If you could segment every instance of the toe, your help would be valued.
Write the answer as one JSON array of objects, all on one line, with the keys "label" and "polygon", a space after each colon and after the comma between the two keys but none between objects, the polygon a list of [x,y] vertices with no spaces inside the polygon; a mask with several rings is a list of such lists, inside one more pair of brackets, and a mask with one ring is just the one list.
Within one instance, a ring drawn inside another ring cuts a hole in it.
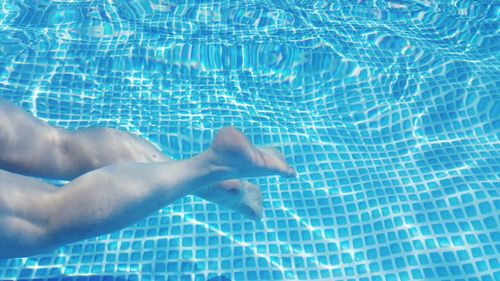
[{"label": "toe", "polygon": [[267,158],[263,161],[266,163],[266,168],[273,172],[285,177],[292,177],[296,176],[295,170],[288,165],[283,156],[278,150],[269,148],[260,149],[265,156],[263,157]]},{"label": "toe", "polygon": [[297,175],[296,171],[292,168],[289,168],[289,169],[286,174],[282,175],[289,178],[296,177]]}]

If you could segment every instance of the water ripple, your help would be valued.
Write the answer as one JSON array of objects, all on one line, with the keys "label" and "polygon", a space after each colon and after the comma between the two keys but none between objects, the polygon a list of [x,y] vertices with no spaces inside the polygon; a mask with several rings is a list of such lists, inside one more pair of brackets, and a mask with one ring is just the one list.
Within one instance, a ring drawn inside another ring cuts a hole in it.
[{"label": "water ripple", "polygon": [[137,278],[180,280],[204,280],[223,275],[233,280],[317,280],[364,279],[407,280],[498,279],[499,203],[500,171],[500,71],[499,4],[494,1],[452,1],[414,0],[392,1],[212,1],[178,0],[92,1],[77,0],[71,1],[2,1],[0,5],[0,95],[21,106],[47,122],[71,129],[103,125],[131,131],[151,140],[176,160],[193,155],[207,147],[216,130],[227,125],[239,126],[253,143],[280,147],[300,175],[295,182],[272,178],[256,180],[264,192],[265,221],[255,224],[204,200],[188,197],[119,232],[65,246],[57,251],[28,259],[0,260],[0,279],[23,279],[79,276]]}]

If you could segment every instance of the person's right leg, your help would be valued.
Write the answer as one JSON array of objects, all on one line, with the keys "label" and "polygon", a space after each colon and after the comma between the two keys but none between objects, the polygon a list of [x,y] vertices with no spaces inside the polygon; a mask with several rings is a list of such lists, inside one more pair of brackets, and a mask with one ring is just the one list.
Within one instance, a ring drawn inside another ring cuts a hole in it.
[{"label": "person's right leg", "polygon": [[202,187],[226,180],[247,177],[278,175],[290,177],[296,174],[280,157],[254,147],[242,134],[233,128],[224,128],[219,131],[210,149],[190,159],[161,163],[127,163],[108,166],[87,173],[70,182],[65,188],[55,189],[45,184],[35,184],[32,179],[6,172],[0,172],[0,249],[0,258],[15,257],[31,255],[75,241],[115,231],[145,217],[154,211]]}]

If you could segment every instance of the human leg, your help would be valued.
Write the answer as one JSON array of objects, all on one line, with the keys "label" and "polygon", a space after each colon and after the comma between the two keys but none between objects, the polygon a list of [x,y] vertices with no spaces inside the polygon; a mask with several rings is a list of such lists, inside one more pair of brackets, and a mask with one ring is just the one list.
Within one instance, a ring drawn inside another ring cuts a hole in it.
[{"label": "human leg", "polygon": [[0,168],[15,173],[30,176],[59,179],[72,179],[92,170],[109,165],[128,162],[135,162],[150,163],[168,160],[154,145],[139,137],[119,130],[106,128],[93,128],[71,131],[50,125],[28,114],[21,109],[0,98]]},{"label": "human leg", "polygon": [[[190,159],[157,163],[125,163],[107,166],[87,173],[75,179],[59,190],[42,183],[35,184],[32,179],[5,172],[0,173],[0,257],[27,256],[71,242],[115,231],[132,223],[148,215],[154,211],[188,194],[192,194],[204,186],[212,185],[218,182],[246,177],[274,175],[293,176],[294,172],[282,159],[267,153],[251,145],[242,134],[232,128],[226,128],[219,131],[210,149]],[[37,195],[32,194],[36,189]]]},{"label": "human leg", "polygon": [[[70,131],[50,125],[28,114],[19,108],[0,98],[0,169],[24,175],[61,179],[71,179],[90,171],[104,166],[129,162],[151,163],[173,161],[150,143],[139,137],[129,133],[109,128],[93,128]],[[262,216],[261,193],[257,187],[246,181],[234,181],[216,183],[211,186],[204,186],[193,194],[206,200],[224,205],[252,219],[258,219]],[[263,151],[274,153],[272,149],[263,149]]]}]

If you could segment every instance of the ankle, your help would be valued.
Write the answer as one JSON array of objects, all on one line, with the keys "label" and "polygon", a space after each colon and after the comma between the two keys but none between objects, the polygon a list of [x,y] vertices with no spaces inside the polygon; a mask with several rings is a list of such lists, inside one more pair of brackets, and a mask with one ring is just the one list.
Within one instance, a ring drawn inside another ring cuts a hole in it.
[{"label": "ankle", "polygon": [[235,178],[236,174],[233,167],[230,167],[221,163],[216,151],[211,147],[199,155],[204,158],[205,162],[210,173],[216,180],[220,181]]}]

